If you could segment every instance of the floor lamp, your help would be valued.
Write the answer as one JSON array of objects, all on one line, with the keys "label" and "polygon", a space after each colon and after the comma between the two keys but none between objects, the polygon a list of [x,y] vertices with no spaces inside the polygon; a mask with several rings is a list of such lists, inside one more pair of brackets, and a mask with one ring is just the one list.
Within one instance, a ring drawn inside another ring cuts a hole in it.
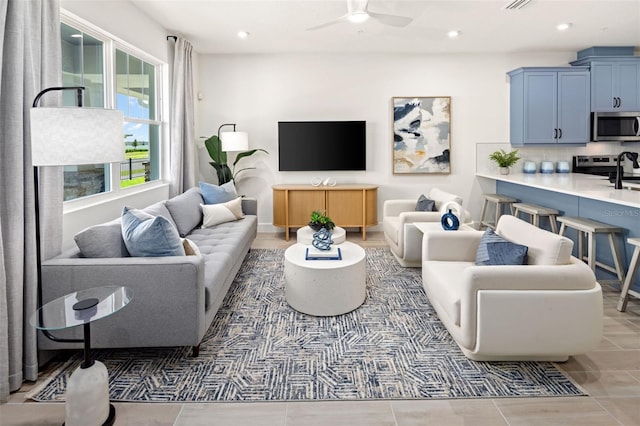
[{"label": "floor lamp", "polygon": [[[236,131],[236,123],[229,123],[227,124],[223,124],[218,128],[219,150],[220,150],[218,158],[221,158],[221,152],[242,151],[248,150],[248,132],[240,132]],[[233,126],[233,131],[229,132],[221,132],[221,129],[225,126]],[[229,176],[230,180],[233,176]]]},{"label": "floor lamp", "polygon": [[[124,130],[123,112],[100,108],[82,108],[84,86],[73,87],[54,87],[43,90],[36,96],[30,113],[31,149],[32,164],[34,168],[35,218],[36,244],[38,309],[42,307],[43,302],[42,287],[42,267],[39,185],[39,167],[93,164],[119,162],[125,160]],[[110,409],[107,388],[106,393],[107,401],[70,401],[67,397],[67,426],[74,424],[94,425],[113,424],[115,417],[115,410]],[[75,90],[77,97],[77,107],[39,107],[40,99],[49,91]],[[90,419],[85,416],[81,421],[74,420],[74,407],[82,408],[85,413],[88,405],[96,408],[91,410],[97,417]],[[66,342],[85,342],[81,339],[63,339],[54,336],[47,331],[42,332],[50,340]],[[108,383],[95,382],[89,385],[107,387]],[[86,372],[98,365],[84,367]],[[69,389],[73,384],[73,375],[68,384]],[[83,376],[92,381],[89,373]],[[85,386],[86,382],[74,385]]]}]

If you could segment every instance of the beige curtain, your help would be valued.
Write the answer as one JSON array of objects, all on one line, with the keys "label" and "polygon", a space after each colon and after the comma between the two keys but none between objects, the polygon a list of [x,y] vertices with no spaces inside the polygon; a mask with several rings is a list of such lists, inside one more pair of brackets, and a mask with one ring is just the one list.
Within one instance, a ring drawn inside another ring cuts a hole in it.
[{"label": "beige curtain", "polygon": [[[2,59],[0,69],[0,401],[6,401],[11,391],[18,390],[24,380],[36,381],[38,370],[36,331],[28,322],[36,309],[37,297],[35,223],[33,176],[30,151],[29,112],[34,98],[41,89],[61,85],[61,48],[59,6],[59,0],[0,0],[0,55]],[[44,259],[59,253],[62,237],[62,172],[60,168],[46,168],[40,176],[41,224]],[[50,96],[43,104],[57,104],[57,96]]]},{"label": "beige curtain", "polygon": [[[181,193],[197,184],[197,167],[195,142],[194,115],[193,76],[192,63],[192,45],[179,36],[175,42],[172,65],[171,82],[170,117],[170,196],[172,197]],[[169,37],[169,43],[174,44],[173,39]]]}]

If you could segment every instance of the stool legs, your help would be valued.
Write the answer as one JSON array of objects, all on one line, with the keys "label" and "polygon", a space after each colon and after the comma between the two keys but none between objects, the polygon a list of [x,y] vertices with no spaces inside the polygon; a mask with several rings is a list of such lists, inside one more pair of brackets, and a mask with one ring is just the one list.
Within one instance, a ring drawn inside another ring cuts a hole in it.
[{"label": "stool legs", "polygon": [[625,312],[629,296],[629,290],[636,274],[640,266],[640,246],[636,246],[634,250],[630,265],[622,288],[620,297],[617,306],[617,310],[621,312]]},{"label": "stool legs", "polygon": [[555,215],[550,215],[549,218],[550,225],[553,233],[558,233],[558,228],[556,219]]}]

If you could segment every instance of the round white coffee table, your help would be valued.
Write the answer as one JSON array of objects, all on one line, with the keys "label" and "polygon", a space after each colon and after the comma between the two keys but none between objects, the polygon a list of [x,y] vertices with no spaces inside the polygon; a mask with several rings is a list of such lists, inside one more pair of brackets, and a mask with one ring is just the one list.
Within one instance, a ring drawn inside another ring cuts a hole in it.
[{"label": "round white coffee table", "polygon": [[347,241],[339,245],[342,255],[342,260],[305,260],[307,245],[295,244],[289,247],[285,252],[284,274],[285,278],[285,296],[289,305],[300,312],[316,316],[331,316],[345,314],[359,307],[364,302],[366,295],[366,281],[365,252],[363,248],[353,243]]},{"label": "round white coffee table", "polygon": [[[296,233],[297,238],[297,242],[304,245],[311,245],[313,240],[313,235],[316,231],[308,226],[304,226],[306,227],[299,228]],[[343,243],[346,239],[346,232],[343,228],[339,227],[335,227],[331,232],[331,236],[334,244],[339,244]]]}]

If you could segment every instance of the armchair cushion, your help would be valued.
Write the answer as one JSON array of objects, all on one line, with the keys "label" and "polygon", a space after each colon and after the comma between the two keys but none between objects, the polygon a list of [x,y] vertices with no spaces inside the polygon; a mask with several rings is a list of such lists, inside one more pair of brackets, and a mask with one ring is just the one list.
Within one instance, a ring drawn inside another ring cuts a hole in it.
[{"label": "armchair cushion", "polygon": [[521,265],[525,264],[527,255],[528,247],[523,245],[517,244],[509,241],[494,233],[492,229],[488,228],[483,235],[479,244],[476,256],[476,265]]},{"label": "armchair cushion", "polygon": [[496,233],[506,239],[512,242],[528,246],[527,263],[531,265],[564,265],[569,264],[573,247],[573,241],[563,236],[558,235],[536,227],[522,220],[510,215],[502,215],[496,228]]},{"label": "armchair cushion", "polygon": [[435,201],[429,198],[428,198],[423,194],[421,194],[417,201],[415,209],[415,211],[436,211],[435,205]]}]

